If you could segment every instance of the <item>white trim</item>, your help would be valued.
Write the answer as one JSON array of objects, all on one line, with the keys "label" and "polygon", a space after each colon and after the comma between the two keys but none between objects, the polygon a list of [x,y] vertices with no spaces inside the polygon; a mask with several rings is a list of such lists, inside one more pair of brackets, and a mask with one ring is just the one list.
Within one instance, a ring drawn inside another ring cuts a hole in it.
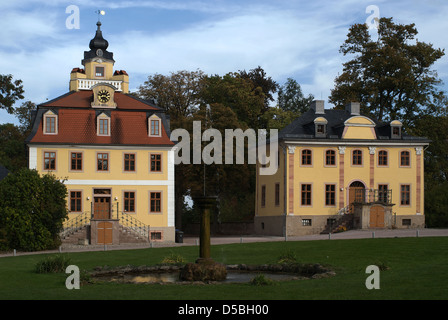
[{"label": "white trim", "polygon": [[[371,119],[365,116],[359,115],[354,115],[345,121],[344,124],[347,127],[353,127],[351,126],[360,127],[375,127],[376,125]],[[355,118],[360,118],[368,120],[370,123],[371,124],[355,123],[347,123],[351,120]]]},{"label": "white trim", "polygon": [[383,147],[394,146],[420,146],[429,145],[429,142],[414,142],[414,143],[410,141],[406,143],[404,142],[400,142],[384,143],[384,141],[378,140],[368,142],[358,141],[349,142],[345,141],[304,141],[306,140],[300,141],[286,141],[285,139],[284,144],[299,145],[301,146],[306,145],[321,145],[325,146],[330,145],[336,145],[341,146],[339,145],[350,146],[374,146],[378,147],[379,146]]},{"label": "white trim", "polygon": [[35,147],[30,147],[29,150],[29,169],[37,169],[37,148]]},{"label": "white trim", "polygon": [[84,185],[107,186],[169,186],[171,181],[163,180],[94,180],[72,179],[68,179],[63,182],[67,185]]},{"label": "white trim", "polygon": [[169,151],[175,146],[156,146],[146,145],[142,146],[142,145],[138,146],[126,145],[118,145],[114,146],[110,145],[77,145],[69,144],[71,145],[63,144],[65,145],[51,144],[42,145],[40,144],[32,144],[32,147],[30,145],[30,149],[33,148],[55,148],[72,149],[76,150],[77,149],[92,149],[99,150],[97,149],[106,150],[148,150],[152,151],[159,150],[165,150]]},{"label": "white trim", "polygon": [[175,227],[175,150],[178,148],[176,147],[169,151],[168,152],[167,163],[168,175],[167,184],[168,186],[167,199],[168,227]]}]

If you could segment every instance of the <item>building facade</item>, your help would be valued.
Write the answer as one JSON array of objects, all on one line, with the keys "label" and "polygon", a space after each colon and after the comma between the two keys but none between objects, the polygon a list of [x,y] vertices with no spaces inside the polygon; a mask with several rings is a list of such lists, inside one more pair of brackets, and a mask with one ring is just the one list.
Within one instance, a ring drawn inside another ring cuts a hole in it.
[{"label": "building facade", "polygon": [[69,92],[52,100],[39,105],[35,113],[32,132],[27,141],[29,152],[29,167],[43,174],[49,172],[64,180],[68,190],[67,204],[69,211],[69,219],[65,223],[64,236],[81,228],[86,230],[86,239],[92,244],[120,244],[119,229],[125,227],[130,232],[134,232],[147,241],[175,241],[174,216],[174,144],[170,139],[169,120],[164,111],[152,102],[139,99],[129,94],[129,75],[123,70],[113,70],[114,62],[112,52],[107,51],[108,43],[103,37],[99,21],[95,37],[90,42],[90,51],[84,51],[83,68],[74,68],[70,75]]},{"label": "building facade", "polygon": [[408,136],[402,133],[402,122],[381,123],[361,114],[359,103],[351,103],[343,110],[325,110],[323,101],[313,101],[309,110],[282,130],[279,134],[278,149],[278,171],[273,175],[257,175],[256,188],[256,200],[255,229],[258,234],[280,235],[287,236],[333,232],[347,228],[424,228],[424,166],[423,159],[424,149],[430,143],[426,138]]}]

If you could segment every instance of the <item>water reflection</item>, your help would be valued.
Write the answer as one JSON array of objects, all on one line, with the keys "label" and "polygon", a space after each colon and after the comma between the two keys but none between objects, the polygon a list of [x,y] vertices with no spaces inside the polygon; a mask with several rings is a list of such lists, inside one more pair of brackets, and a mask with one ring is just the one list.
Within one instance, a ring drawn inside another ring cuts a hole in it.
[{"label": "water reflection", "polygon": [[[162,273],[132,274],[126,274],[118,276],[113,276],[108,279],[102,279],[115,282],[138,283],[174,283],[179,281],[179,272],[166,272]],[[272,273],[264,273],[242,272],[228,271],[226,280],[221,281],[225,283],[237,282],[239,283],[248,282],[254,278],[258,274],[263,274],[267,278],[276,281],[293,280],[298,278],[297,275],[288,274]]]}]

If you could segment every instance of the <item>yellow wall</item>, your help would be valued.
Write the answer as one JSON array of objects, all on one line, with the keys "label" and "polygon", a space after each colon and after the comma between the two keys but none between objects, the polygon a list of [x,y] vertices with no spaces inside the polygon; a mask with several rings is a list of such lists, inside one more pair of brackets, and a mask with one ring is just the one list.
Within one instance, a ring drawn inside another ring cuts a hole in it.
[{"label": "yellow wall", "polygon": [[[256,215],[263,216],[281,215],[285,213],[297,215],[329,215],[338,213],[340,206],[340,195],[342,191],[344,201],[343,206],[348,206],[348,187],[354,181],[361,181],[370,190],[370,155],[368,146],[357,147],[347,146],[344,155],[344,187],[341,192],[339,183],[340,175],[340,154],[337,146],[296,146],[293,154],[289,155],[286,147],[286,154],[288,161],[286,165],[286,211],[284,207],[284,169],[285,165],[283,159],[279,162],[279,169],[276,175],[268,176],[257,176],[257,192]],[[388,184],[388,189],[392,191],[392,200],[393,205],[392,212],[398,215],[412,215],[418,212],[416,204],[417,190],[417,155],[414,147],[377,147],[374,156],[374,182],[373,189],[378,189],[378,184]],[[294,200],[293,211],[289,212],[289,156],[293,156],[294,166],[293,196]],[[312,206],[301,206],[301,183],[312,184]],[[336,206],[325,206],[325,184],[336,184]],[[411,206],[401,206],[400,201],[400,184],[409,184],[411,188]],[[301,166],[301,149],[311,149],[313,157],[311,166]],[[336,151],[336,166],[325,166],[325,152],[328,148]],[[424,201],[423,153],[422,151],[420,172],[421,176],[420,213],[424,213]],[[361,166],[352,166],[352,153],[355,149],[363,151],[363,162]],[[400,158],[400,152],[405,150],[410,152],[410,167],[401,167],[399,162]],[[382,150],[388,151],[388,166],[378,166],[378,153]],[[276,182],[280,182],[280,208],[274,206],[274,190]],[[266,207],[261,206],[261,186],[266,185]]]},{"label": "yellow wall", "polygon": [[[56,152],[56,170],[49,171],[61,179],[66,179],[67,188],[70,196],[70,191],[82,191],[82,210],[90,212],[94,189],[111,189],[112,218],[116,217],[117,202],[119,206],[119,211],[123,211],[124,199],[124,191],[136,191],[136,213],[132,215],[145,224],[162,227],[168,225],[168,189],[167,185],[168,175],[168,154],[167,150],[155,148],[151,151],[135,149],[126,150],[77,148],[47,147],[37,149],[37,170],[42,173],[50,172],[44,169],[44,152]],[[162,204],[161,213],[149,213],[149,191],[160,191],[162,195]],[[71,152],[81,152],[83,156],[83,166],[82,171],[72,171],[70,158]],[[97,153],[109,153],[109,172],[97,171]],[[135,172],[124,171],[124,153],[134,153],[136,157],[136,168]],[[161,172],[150,172],[150,154],[162,154],[162,165]],[[78,213],[69,213],[69,219],[75,217]],[[89,183],[83,184],[83,181],[89,181]],[[98,184],[91,183],[98,180]],[[132,182],[125,185],[125,181]]]}]

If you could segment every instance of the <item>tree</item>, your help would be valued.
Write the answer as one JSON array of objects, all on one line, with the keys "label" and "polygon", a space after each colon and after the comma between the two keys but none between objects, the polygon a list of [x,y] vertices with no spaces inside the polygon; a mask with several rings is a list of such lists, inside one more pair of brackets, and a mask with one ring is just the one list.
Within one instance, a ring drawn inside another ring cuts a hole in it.
[{"label": "tree", "polygon": [[0,164],[4,166],[8,169],[13,172],[19,169],[27,166],[27,162],[26,147],[24,142],[25,138],[24,134],[20,128],[10,123],[5,124],[0,124]]},{"label": "tree", "polygon": [[17,80],[13,81],[12,75],[0,75],[0,109],[6,109],[7,112],[11,114],[13,113],[13,105],[16,101],[24,98],[23,95],[24,92],[22,82],[21,80]]},{"label": "tree", "polygon": [[170,116],[172,129],[183,128],[185,124],[186,119],[192,115],[199,105],[200,93],[203,90],[205,74],[200,70],[194,71],[183,71],[173,72],[168,76],[157,74],[148,76],[148,80],[143,83],[139,88],[137,95],[141,98],[149,100],[155,100],[158,106],[164,108],[168,115]]},{"label": "tree", "polygon": [[314,96],[310,94],[306,98],[304,95],[301,88],[300,84],[297,83],[297,81],[291,78],[288,78],[285,84],[279,88],[278,97],[278,107],[284,111],[290,111],[294,113],[297,117],[299,116],[308,110],[311,103],[314,99]]},{"label": "tree", "polygon": [[20,128],[24,135],[24,137],[28,136],[31,131],[32,127],[32,112],[37,109],[36,108],[36,104],[30,101],[25,101],[20,107],[16,107],[13,112],[13,113],[17,118],[20,124]]},{"label": "tree", "polygon": [[441,83],[436,72],[430,69],[434,63],[444,55],[444,50],[436,49],[431,45],[414,39],[418,33],[414,24],[405,25],[395,24],[391,18],[381,18],[379,21],[377,41],[372,40],[366,24],[356,24],[350,27],[346,42],[340,47],[340,52],[346,55],[352,54],[356,56],[344,64],[343,73],[335,79],[335,88],[331,91],[330,102],[341,108],[350,101],[360,101],[362,113],[373,115],[380,121],[401,120],[406,127],[421,115],[430,113],[444,107],[444,93],[436,87]]},{"label": "tree", "polygon": [[0,227],[1,233],[4,237],[1,242],[10,249],[16,249],[30,251],[43,250],[57,247],[60,244],[59,233],[62,229],[62,223],[68,216],[66,204],[67,189],[63,182],[59,181],[54,175],[48,174],[41,177],[37,171],[24,168],[15,173],[9,175],[0,182]]}]

